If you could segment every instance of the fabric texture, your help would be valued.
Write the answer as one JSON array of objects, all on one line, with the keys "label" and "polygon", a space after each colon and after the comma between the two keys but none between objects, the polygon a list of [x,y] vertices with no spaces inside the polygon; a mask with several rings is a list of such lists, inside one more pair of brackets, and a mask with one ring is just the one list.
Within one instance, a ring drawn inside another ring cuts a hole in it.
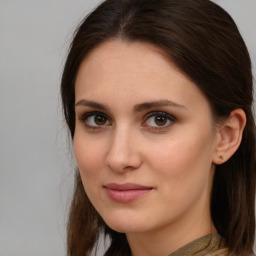
[{"label": "fabric texture", "polygon": [[169,255],[170,256],[228,256],[228,249],[226,246],[224,238],[223,238],[218,234],[210,234],[196,240],[188,244]]}]

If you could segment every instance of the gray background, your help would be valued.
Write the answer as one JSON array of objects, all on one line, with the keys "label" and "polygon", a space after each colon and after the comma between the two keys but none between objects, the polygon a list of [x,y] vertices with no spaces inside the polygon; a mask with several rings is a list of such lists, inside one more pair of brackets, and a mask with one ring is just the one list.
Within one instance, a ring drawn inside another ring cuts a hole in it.
[{"label": "gray background", "polygon": [[[70,155],[70,150],[67,143],[65,127],[62,119],[59,92],[60,77],[68,46],[74,29],[83,16],[91,10],[99,1],[79,0],[72,1],[68,0],[0,0],[0,256],[60,256],[65,255],[65,225],[72,188],[74,161]],[[215,0],[230,13],[237,23],[250,51],[254,67],[254,77],[256,73],[256,0]]]}]

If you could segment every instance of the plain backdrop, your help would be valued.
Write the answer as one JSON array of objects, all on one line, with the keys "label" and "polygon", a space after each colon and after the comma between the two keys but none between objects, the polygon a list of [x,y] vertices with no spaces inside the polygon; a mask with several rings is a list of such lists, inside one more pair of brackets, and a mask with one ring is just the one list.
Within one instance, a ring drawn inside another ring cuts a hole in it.
[{"label": "plain backdrop", "polygon": [[[70,153],[70,149],[67,142],[65,126],[62,118],[59,92],[60,78],[67,50],[74,30],[81,19],[98,4],[99,0],[43,0],[0,0],[0,256],[65,256],[65,229],[67,213],[72,191],[73,171],[75,164]],[[236,22],[248,46],[254,66],[254,77],[256,62],[256,0],[215,0],[229,12]],[[98,256],[103,256],[101,251]]]}]

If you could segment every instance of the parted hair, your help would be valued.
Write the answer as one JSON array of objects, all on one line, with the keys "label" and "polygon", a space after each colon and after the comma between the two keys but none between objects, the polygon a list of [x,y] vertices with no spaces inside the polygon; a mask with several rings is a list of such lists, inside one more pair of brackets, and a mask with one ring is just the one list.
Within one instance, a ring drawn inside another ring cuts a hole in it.
[{"label": "parted hair", "polygon": [[[129,42],[143,42],[152,44],[160,48],[169,59],[173,63],[188,77],[195,83],[209,101],[215,121],[228,117],[233,109],[242,108],[246,114],[247,120],[240,146],[233,156],[225,163],[216,167],[211,197],[211,212],[213,221],[219,233],[225,238],[231,254],[240,255],[245,255],[252,252],[254,241],[255,221],[255,126],[252,109],[253,97],[253,81],[250,57],[244,42],[235,23],[228,13],[216,4],[208,0],[107,0],[102,3],[82,21],[75,33],[64,68],[61,84],[61,92],[64,115],[72,140],[75,132],[75,97],[74,90],[77,73],[81,63],[92,50],[103,42],[114,39],[119,39]],[[104,256],[121,256],[130,255],[130,249],[125,234],[119,233],[109,228],[99,215],[87,197],[78,170],[76,170],[74,192],[70,210],[67,228],[67,250],[68,256],[90,256],[94,250],[102,233],[110,237],[110,245]]]}]

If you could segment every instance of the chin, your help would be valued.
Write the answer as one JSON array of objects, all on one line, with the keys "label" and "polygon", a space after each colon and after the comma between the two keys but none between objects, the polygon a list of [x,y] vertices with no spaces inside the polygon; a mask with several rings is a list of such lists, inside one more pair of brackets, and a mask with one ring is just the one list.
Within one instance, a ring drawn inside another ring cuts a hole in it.
[{"label": "chin", "polygon": [[119,224],[121,225],[116,224],[112,225],[107,224],[111,229],[117,232],[122,233],[138,233],[146,231],[141,227],[134,227],[134,224],[132,228],[131,225]]},{"label": "chin", "polygon": [[112,216],[112,218],[104,218],[105,223],[113,230],[120,233],[132,233],[143,232],[147,230],[147,228],[143,220],[136,220],[127,216],[117,217]]}]

